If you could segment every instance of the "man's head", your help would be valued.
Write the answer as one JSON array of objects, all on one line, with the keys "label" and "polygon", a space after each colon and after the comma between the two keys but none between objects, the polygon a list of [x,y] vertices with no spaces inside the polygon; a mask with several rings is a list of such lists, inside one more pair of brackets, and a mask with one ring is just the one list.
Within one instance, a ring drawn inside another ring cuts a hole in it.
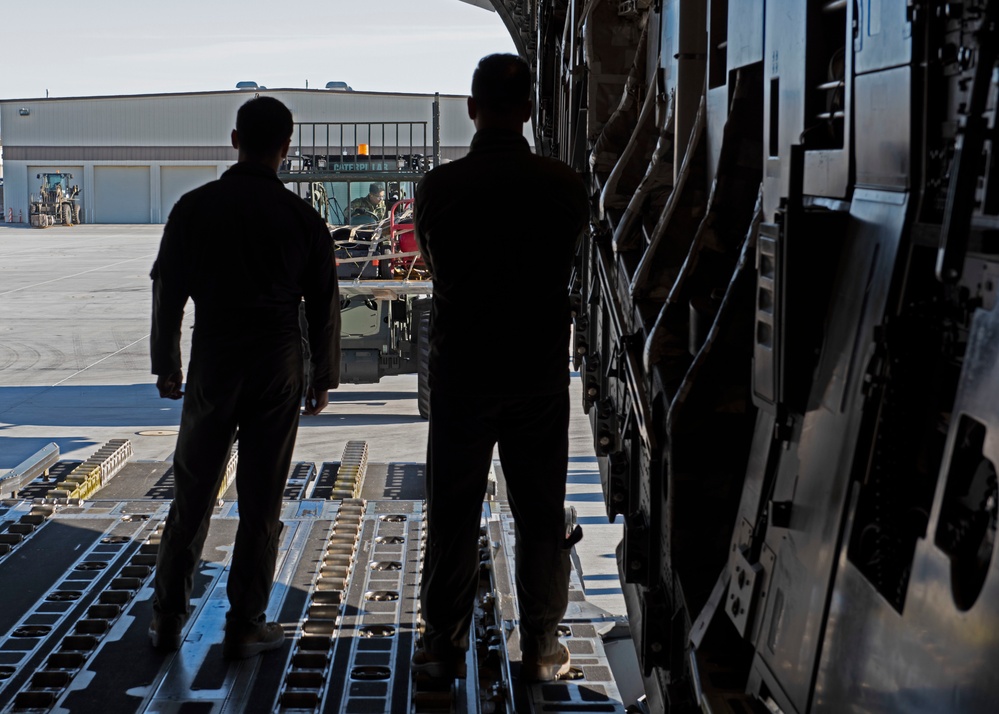
[{"label": "man's head", "polygon": [[368,199],[372,204],[376,204],[382,202],[385,196],[384,187],[378,183],[371,183],[369,186],[369,192]]},{"label": "man's head", "polygon": [[236,127],[232,133],[232,145],[239,150],[239,161],[245,160],[265,163],[276,167],[287,154],[294,126],[292,114],[285,105],[276,99],[264,96],[249,100],[238,109],[236,120]]},{"label": "man's head", "polygon": [[481,59],[473,75],[471,93],[468,103],[469,117],[475,122],[476,128],[506,128],[520,131],[531,115],[531,78],[529,65],[518,56],[510,54],[492,54]]}]

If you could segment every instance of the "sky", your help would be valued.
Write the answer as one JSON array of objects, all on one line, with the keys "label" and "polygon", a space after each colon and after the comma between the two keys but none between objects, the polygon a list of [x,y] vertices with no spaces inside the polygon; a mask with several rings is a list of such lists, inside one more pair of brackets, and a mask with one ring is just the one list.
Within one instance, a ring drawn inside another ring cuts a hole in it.
[{"label": "sky", "polygon": [[455,94],[468,94],[472,71],[480,57],[495,52],[515,52],[513,42],[497,13],[456,0],[400,0],[281,2],[258,0],[47,0],[43,2],[5,2],[1,21],[0,99],[81,96],[232,90],[238,81],[253,81],[270,88],[319,88],[329,81],[345,81],[355,90]]}]

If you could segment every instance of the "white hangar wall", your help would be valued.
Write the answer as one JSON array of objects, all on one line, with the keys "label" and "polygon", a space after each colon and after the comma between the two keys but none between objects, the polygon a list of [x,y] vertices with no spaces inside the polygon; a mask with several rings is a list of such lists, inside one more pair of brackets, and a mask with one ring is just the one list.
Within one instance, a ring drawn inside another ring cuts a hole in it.
[{"label": "white hangar wall", "polygon": [[[72,184],[80,185],[84,223],[164,223],[174,203],[181,194],[217,177],[237,160],[228,140],[238,107],[255,94],[273,96],[288,105],[298,123],[357,122],[361,123],[426,122],[426,144],[432,147],[433,95],[280,89],[182,94],[10,100],[0,101],[0,128],[3,132],[5,209],[12,209],[14,220],[27,221],[29,196],[39,193],[39,173],[59,171],[74,173]],[[467,116],[465,96],[441,96],[441,146],[444,159],[456,158],[466,153],[475,129]],[[384,144],[410,144],[408,129],[400,137],[386,136]],[[365,140],[364,129],[349,141]],[[416,143],[422,148],[425,139],[417,132]]]}]

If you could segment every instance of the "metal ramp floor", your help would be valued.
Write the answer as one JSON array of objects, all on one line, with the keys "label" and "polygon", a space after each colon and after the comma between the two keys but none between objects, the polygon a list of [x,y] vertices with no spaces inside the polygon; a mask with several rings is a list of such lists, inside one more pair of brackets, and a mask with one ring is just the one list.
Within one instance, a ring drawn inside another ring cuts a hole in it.
[{"label": "metal ramp floor", "polygon": [[[571,679],[530,687],[519,684],[515,591],[512,578],[513,522],[502,501],[484,503],[482,547],[483,576],[467,677],[443,684],[413,679],[408,664],[418,638],[420,573],[424,538],[421,465],[368,463],[364,442],[350,442],[340,461],[293,465],[282,513],[284,528],[268,617],[284,624],[287,638],[282,649],[239,662],[226,662],[221,655],[228,566],[238,515],[233,486],[224,484],[194,585],[191,615],[180,652],[164,655],[152,651],[147,638],[156,550],[172,487],[170,463],[118,461],[106,474],[80,478],[80,464],[59,462],[0,505],[0,711],[140,712],[193,714],[232,712],[624,712],[601,636],[623,623],[587,602],[578,575],[574,575],[563,632],[574,658]],[[73,488],[90,490],[83,500]]]}]

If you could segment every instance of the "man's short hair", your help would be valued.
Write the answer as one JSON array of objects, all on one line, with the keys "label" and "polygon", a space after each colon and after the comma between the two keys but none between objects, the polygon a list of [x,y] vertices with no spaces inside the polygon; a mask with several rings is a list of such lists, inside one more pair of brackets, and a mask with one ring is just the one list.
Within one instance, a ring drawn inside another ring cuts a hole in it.
[{"label": "man's short hair", "polygon": [[291,112],[283,103],[272,97],[263,96],[249,100],[238,109],[236,120],[236,130],[241,148],[249,155],[259,157],[267,157],[276,154],[293,133],[294,124]]},{"label": "man's short hair", "polygon": [[471,92],[472,96],[479,108],[495,115],[503,116],[519,111],[525,102],[530,102],[531,82],[530,68],[522,58],[512,54],[492,54],[481,59],[473,74]]},{"label": "man's short hair", "polygon": [[384,190],[382,185],[378,183],[371,183],[369,186],[369,194],[376,194],[380,193]]}]

